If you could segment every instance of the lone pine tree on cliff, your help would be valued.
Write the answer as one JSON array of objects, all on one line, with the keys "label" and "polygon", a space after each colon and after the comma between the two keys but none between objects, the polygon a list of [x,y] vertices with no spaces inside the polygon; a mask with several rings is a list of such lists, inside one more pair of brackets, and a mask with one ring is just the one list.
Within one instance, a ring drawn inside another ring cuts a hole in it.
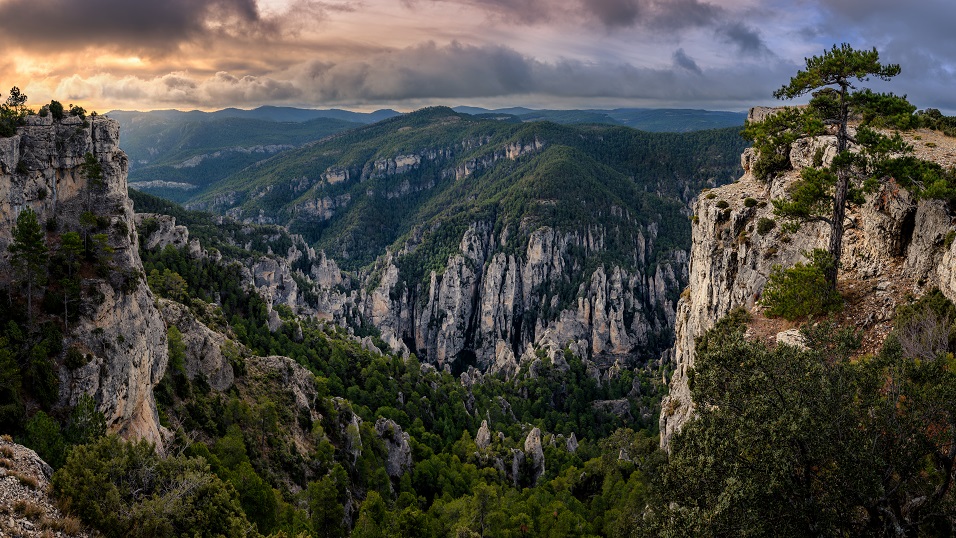
[{"label": "lone pine tree on cliff", "polygon": [[[910,127],[915,109],[904,97],[857,88],[853,83],[867,81],[872,77],[887,81],[901,72],[898,64],[881,64],[877,50],[856,50],[847,44],[834,46],[823,54],[806,59],[806,67],[773,94],[777,99],[792,99],[809,93],[812,97],[807,107],[788,107],[759,122],[749,122],[744,131],[759,153],[753,169],[758,178],[766,179],[790,167],[789,146],[798,139],[826,135],[836,135],[836,153],[831,162],[825,164],[823,150],[816,154],[813,165],[802,170],[801,177],[789,187],[788,198],[773,200],[775,214],[788,221],[790,230],[808,222],[826,222],[830,229],[828,252],[833,263],[825,264],[826,279],[830,288],[835,290],[842,249],[847,205],[863,203],[863,193],[874,188],[876,181],[883,178],[899,156],[911,151],[898,134],[889,136],[875,131],[872,127]],[[861,120],[854,133],[849,125],[850,118]]]}]

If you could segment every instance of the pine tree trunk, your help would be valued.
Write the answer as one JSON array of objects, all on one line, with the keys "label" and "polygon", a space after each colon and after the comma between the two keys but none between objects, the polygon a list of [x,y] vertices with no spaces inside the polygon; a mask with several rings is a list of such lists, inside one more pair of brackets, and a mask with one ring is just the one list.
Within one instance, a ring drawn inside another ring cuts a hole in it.
[{"label": "pine tree trunk", "polygon": [[828,251],[833,262],[827,269],[825,277],[831,290],[836,290],[838,273],[842,254],[842,243],[844,232],[844,222],[846,210],[846,201],[849,184],[848,172],[840,169],[835,189],[833,211],[831,219],[830,236]]},{"label": "pine tree trunk", "polygon": [[[842,255],[842,243],[844,232],[844,224],[851,171],[842,167],[836,170],[837,180],[834,190],[833,209],[830,225],[830,237],[828,250],[833,263],[826,270],[827,283],[831,290],[835,291],[837,286],[837,278]],[[848,136],[849,106],[847,100],[848,83],[844,80],[840,82],[840,106],[839,129],[837,135],[837,156],[841,155],[848,150],[849,134]]]}]

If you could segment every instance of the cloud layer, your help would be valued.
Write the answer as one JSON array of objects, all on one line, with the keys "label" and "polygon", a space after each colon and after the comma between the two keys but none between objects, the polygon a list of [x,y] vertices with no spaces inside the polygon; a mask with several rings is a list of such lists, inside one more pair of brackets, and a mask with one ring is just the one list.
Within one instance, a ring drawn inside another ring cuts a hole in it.
[{"label": "cloud layer", "polygon": [[771,91],[786,82],[807,57],[845,40],[860,48],[877,46],[886,60],[903,64],[903,74],[887,89],[906,94],[917,104],[955,111],[956,43],[950,36],[956,17],[947,0],[922,0],[917,7],[884,0],[402,0],[172,0],[145,3],[122,0],[0,0],[0,44],[8,54],[0,63],[0,90],[16,83],[38,102],[55,97],[99,108],[213,108],[275,104],[409,108],[429,103],[586,107],[593,106],[677,106],[739,109],[772,102]]}]

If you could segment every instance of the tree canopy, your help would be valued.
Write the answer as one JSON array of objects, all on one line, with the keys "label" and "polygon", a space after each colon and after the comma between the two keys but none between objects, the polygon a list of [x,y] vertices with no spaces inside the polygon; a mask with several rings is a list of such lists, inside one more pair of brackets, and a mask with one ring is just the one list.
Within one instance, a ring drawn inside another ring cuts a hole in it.
[{"label": "tree canopy", "polygon": [[774,348],[744,339],[746,314],[738,313],[723,320],[699,341],[691,385],[699,416],[673,439],[670,461],[661,471],[660,500],[651,513],[655,532],[665,535],[722,536],[812,536],[869,535],[886,536],[948,535],[954,530],[954,501],[952,487],[956,449],[956,365],[953,354],[953,304],[937,292],[901,309],[894,332],[878,355],[853,358],[859,340],[852,332],[825,322],[803,328],[805,348],[779,344]]}]

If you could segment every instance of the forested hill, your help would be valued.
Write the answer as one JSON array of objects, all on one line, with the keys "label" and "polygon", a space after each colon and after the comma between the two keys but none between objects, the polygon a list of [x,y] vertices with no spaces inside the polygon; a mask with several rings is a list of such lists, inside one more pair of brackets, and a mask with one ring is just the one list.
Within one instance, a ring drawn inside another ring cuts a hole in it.
[{"label": "forested hill", "polygon": [[686,284],[686,253],[690,245],[688,202],[704,187],[728,183],[740,174],[738,155],[746,145],[735,128],[681,134],[643,132],[624,127],[601,125],[574,126],[478,117],[437,106],[346,131],[257,163],[227,178],[186,206],[230,216],[248,224],[278,225],[303,238],[305,244],[292,249],[276,248],[284,283],[275,284],[283,304],[380,335],[394,351],[413,352],[427,362],[459,372],[475,365],[480,371],[512,371],[539,353],[558,358],[569,348],[600,376],[612,368],[638,366],[655,359],[670,344],[677,296]]},{"label": "forested hill", "polygon": [[[184,201],[199,194],[218,181],[256,162],[281,152],[363,124],[341,118],[319,117],[303,121],[281,121],[269,116],[246,115],[239,117],[169,111],[147,113],[111,112],[110,117],[119,120],[122,126],[121,147],[130,158],[129,180],[132,187],[179,201]],[[275,118],[284,118],[288,115],[280,114]]]},{"label": "forested hill", "polygon": [[[642,204],[646,194],[686,203],[703,187],[725,183],[739,176],[739,154],[746,145],[733,128],[683,134],[642,132],[627,128],[597,125],[565,126],[545,122],[519,123],[481,118],[438,107],[398,117],[334,136],[327,140],[282,154],[238,173],[188,204],[192,207],[225,212],[244,220],[285,225],[308,238],[346,267],[357,268],[367,264],[415,227],[433,219],[471,213],[498,212],[514,220],[532,218],[542,225],[579,225],[595,218],[591,202],[602,206]],[[688,244],[689,236],[678,243]]]}]

